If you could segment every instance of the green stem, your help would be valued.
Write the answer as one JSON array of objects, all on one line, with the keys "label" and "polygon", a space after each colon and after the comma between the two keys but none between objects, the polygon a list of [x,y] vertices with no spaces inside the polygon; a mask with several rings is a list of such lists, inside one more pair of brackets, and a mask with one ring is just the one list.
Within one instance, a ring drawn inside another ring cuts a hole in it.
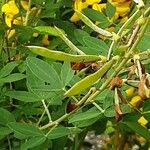
[{"label": "green stem", "polygon": [[96,102],[92,102],[93,105],[102,113],[104,113],[105,109],[104,111]]},{"label": "green stem", "polygon": [[24,26],[27,26],[28,25],[29,17],[31,10],[31,8],[32,0],[29,0],[28,5],[28,10],[27,10],[25,19]]},{"label": "green stem", "polygon": [[9,136],[7,136],[8,144],[9,150],[12,150],[11,144]]},{"label": "green stem", "polygon": [[49,119],[49,122],[52,122],[52,119],[50,113],[46,104],[44,100],[42,100],[42,101],[45,111],[46,112]]},{"label": "green stem", "polygon": [[[117,34],[117,36],[121,36],[121,35],[124,30],[133,20],[139,13],[140,12],[139,9],[128,19],[128,21],[124,23],[120,29]],[[110,60],[113,49],[114,45],[116,44],[115,40],[113,40],[108,51],[107,60]]]},{"label": "green stem", "polygon": [[79,107],[78,107],[69,113],[63,115],[63,116],[56,120],[52,122],[50,122],[47,124],[41,127],[40,126],[40,130],[46,129],[47,128],[52,127],[57,124],[57,125],[61,122],[67,118],[76,111]]}]

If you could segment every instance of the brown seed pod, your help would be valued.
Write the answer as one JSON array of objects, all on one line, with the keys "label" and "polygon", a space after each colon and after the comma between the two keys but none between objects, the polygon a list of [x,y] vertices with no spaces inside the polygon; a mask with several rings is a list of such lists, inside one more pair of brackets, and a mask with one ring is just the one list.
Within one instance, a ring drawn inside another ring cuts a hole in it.
[{"label": "brown seed pod", "polygon": [[116,114],[115,117],[117,122],[119,122],[122,118],[123,113],[122,112],[119,105],[117,103],[115,106],[115,110]]},{"label": "brown seed pod", "polygon": [[149,91],[147,86],[149,86],[148,79],[147,81],[146,74],[143,74],[140,80],[139,85],[138,92],[139,96],[143,99],[145,99],[149,98],[149,93],[148,95],[146,90],[148,90]]},{"label": "brown seed pod", "polygon": [[113,90],[116,88],[120,88],[121,87],[123,82],[121,78],[117,76],[118,77],[114,77],[111,82],[110,85],[110,89]]},{"label": "brown seed pod", "polygon": [[86,67],[85,63],[81,63],[71,62],[71,66],[72,70],[79,70],[79,71]]},{"label": "brown seed pod", "polygon": [[75,103],[69,103],[67,106],[67,113],[71,112],[78,107],[77,106]]}]

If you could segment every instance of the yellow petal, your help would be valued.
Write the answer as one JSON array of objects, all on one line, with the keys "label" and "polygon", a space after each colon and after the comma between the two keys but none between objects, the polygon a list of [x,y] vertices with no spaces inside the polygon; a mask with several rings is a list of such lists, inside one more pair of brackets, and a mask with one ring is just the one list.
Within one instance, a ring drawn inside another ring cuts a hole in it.
[{"label": "yellow petal", "polygon": [[125,7],[121,6],[122,7],[116,7],[116,11],[119,15],[120,16],[122,17],[129,13],[130,9],[129,7]]},{"label": "yellow petal", "polygon": [[4,12],[6,14],[10,14],[15,15],[19,13],[19,10],[17,6],[16,5],[14,0],[12,0],[2,6],[2,12]]},{"label": "yellow petal", "polygon": [[25,20],[25,18],[23,17],[16,17],[18,18],[14,19],[13,24],[18,25],[23,25],[23,24]]},{"label": "yellow petal", "polygon": [[138,106],[142,100],[140,96],[138,95],[137,95],[133,97],[129,103],[133,106],[135,107],[139,107]]},{"label": "yellow petal", "polygon": [[148,122],[144,117],[143,115],[142,118],[141,116],[138,120],[138,124],[139,123],[143,126],[145,126]]},{"label": "yellow petal", "polygon": [[14,30],[16,29],[11,29],[13,30],[7,31],[7,36],[8,40],[14,35],[16,31]]},{"label": "yellow petal", "polygon": [[22,7],[23,7],[23,9],[27,11],[28,9],[28,1],[22,1],[20,2]]},{"label": "yellow petal", "polygon": [[126,16],[122,18],[120,22],[120,23],[124,23],[128,20],[128,16]]},{"label": "yellow petal", "polygon": [[80,11],[83,9],[88,7],[88,4],[84,2],[84,3],[80,0],[76,0],[74,4],[74,9]]},{"label": "yellow petal", "polygon": [[92,9],[96,10],[101,12],[102,11],[105,9],[106,9],[106,4],[96,4],[96,3],[92,5]]},{"label": "yellow petal", "polygon": [[71,22],[76,22],[80,20],[76,13],[74,13],[72,17],[70,19]]},{"label": "yellow petal", "polygon": [[13,16],[14,15],[9,14],[7,15],[5,15],[5,22],[8,27],[11,27],[12,26]]},{"label": "yellow petal", "polygon": [[[79,11],[79,12],[83,11],[81,10],[88,7],[88,4],[84,2],[83,4],[82,0],[76,0],[74,4],[74,9]],[[70,19],[71,22],[76,22],[80,20],[76,13],[74,13],[72,17]]]},{"label": "yellow petal", "polygon": [[129,88],[125,91],[126,95],[130,97],[131,96],[133,96],[135,89],[136,88],[131,87]]},{"label": "yellow petal", "polygon": [[89,5],[93,5],[94,3],[98,3],[102,1],[100,0],[86,0],[85,2]]}]

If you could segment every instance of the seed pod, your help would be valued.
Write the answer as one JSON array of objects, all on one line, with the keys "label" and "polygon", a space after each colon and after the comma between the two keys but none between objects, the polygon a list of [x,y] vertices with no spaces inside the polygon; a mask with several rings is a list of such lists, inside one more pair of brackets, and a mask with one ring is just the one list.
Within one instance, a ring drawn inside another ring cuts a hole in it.
[{"label": "seed pod", "polygon": [[92,74],[86,77],[75,84],[65,93],[65,96],[71,96],[79,94],[80,92],[95,84],[95,82],[97,82],[102,76],[103,78],[103,76],[113,65],[116,61],[116,58],[114,58],[102,66],[99,70]]},{"label": "seed pod", "polygon": [[113,90],[116,88],[120,88],[121,87],[123,82],[122,79],[117,76],[113,78],[110,84],[110,89]]},{"label": "seed pod", "polygon": [[109,31],[104,30],[101,28],[97,26],[87,17],[83,14],[77,10],[76,11],[75,9],[76,13],[81,20],[88,26],[98,33],[106,37],[112,38],[111,37],[113,36],[112,33],[108,32]]},{"label": "seed pod", "polygon": [[67,113],[69,113],[76,109],[77,107],[77,105],[73,103],[69,103],[67,106]]},{"label": "seed pod", "polygon": [[37,46],[27,46],[32,52],[41,56],[52,59],[61,61],[76,62],[80,62],[84,63],[85,62],[100,61],[104,62],[106,61],[106,57],[102,56],[98,55],[100,56],[90,55],[74,55],[66,53],[60,51],[56,51],[50,50],[46,48]]}]

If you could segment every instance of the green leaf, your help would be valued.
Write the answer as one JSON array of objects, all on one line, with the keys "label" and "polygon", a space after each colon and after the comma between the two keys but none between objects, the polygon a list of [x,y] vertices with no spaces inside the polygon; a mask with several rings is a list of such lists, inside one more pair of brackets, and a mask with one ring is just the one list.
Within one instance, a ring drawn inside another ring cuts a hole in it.
[{"label": "green leaf", "polygon": [[125,124],[136,133],[140,135],[149,141],[150,141],[150,131],[144,127],[139,124],[139,123],[134,120],[126,121],[128,120],[124,121],[123,120],[123,124]]},{"label": "green leaf", "polygon": [[[114,106],[110,106],[109,108],[108,106],[104,113],[105,116],[108,117],[114,117],[115,115],[115,110]],[[120,105],[121,110],[123,114],[131,113],[132,109],[130,108],[131,107],[126,104],[121,104],[123,105]],[[107,100],[109,100],[108,98]]]},{"label": "green leaf", "polygon": [[26,61],[27,63],[27,65],[33,74],[37,77],[43,81],[50,83],[50,86],[51,84],[53,89],[56,88],[61,89],[62,87],[62,83],[57,73],[51,65],[50,65],[46,62],[37,58],[33,57],[28,57]]},{"label": "green leaf", "polygon": [[111,3],[107,2],[106,7],[106,13],[107,15],[110,19],[115,15],[116,9]]},{"label": "green leaf", "polygon": [[138,45],[138,49],[141,49],[139,50],[144,51],[150,48],[150,44],[149,39],[150,39],[150,35],[144,35],[141,39]]},{"label": "green leaf", "polygon": [[[53,36],[59,36],[58,32],[57,31],[54,27],[48,26],[38,26],[34,28],[36,29],[36,30],[42,33],[46,33]],[[63,30],[62,31],[63,33]]]},{"label": "green leaf", "polygon": [[73,144],[69,142],[71,141],[67,139],[69,138],[65,136],[57,139],[52,140],[53,142],[52,146],[52,150],[65,150],[66,146],[67,144],[68,146],[68,141],[70,145]]},{"label": "green leaf", "polygon": [[92,9],[87,8],[83,10],[83,11],[87,17],[88,17],[92,20],[95,21],[99,21],[100,23],[100,27],[105,28],[107,28],[110,24],[109,20],[108,19],[103,13]]},{"label": "green leaf", "polygon": [[32,102],[41,101],[42,99],[36,95],[30,92],[24,91],[9,91],[5,93],[5,95],[18,100],[25,102]]},{"label": "green leaf", "polygon": [[15,29],[18,34],[17,33],[18,37],[18,41],[22,43],[28,42],[32,37],[33,33],[37,31],[33,30],[35,29],[30,26],[17,26]]},{"label": "green leaf", "polygon": [[97,54],[106,55],[109,48],[106,43],[99,39],[97,39],[93,37],[87,36],[88,37],[84,37],[83,40],[86,46],[90,49],[91,47],[91,49],[95,49],[96,52],[97,50]]},{"label": "green leaf", "polygon": [[131,107],[127,104],[122,104],[121,106],[121,110],[123,114],[131,113],[132,111]]},{"label": "green leaf", "polygon": [[86,120],[75,122],[73,123],[76,127],[81,128],[90,126],[100,119],[102,116],[102,114],[100,114],[100,115],[94,118],[93,118]]},{"label": "green leaf", "polygon": [[11,122],[15,122],[15,119],[12,113],[11,113],[7,110],[3,108],[0,108],[0,124],[2,125],[6,125],[6,124]]},{"label": "green leaf", "polygon": [[114,106],[110,106],[112,107],[107,108],[104,113],[105,116],[108,117],[114,117],[115,115],[115,113]]},{"label": "green leaf", "polygon": [[75,71],[73,70],[72,69],[70,65],[70,63],[64,62],[64,63],[61,69],[61,79],[63,83],[64,86],[68,85],[68,84],[71,80],[73,78],[74,74]]},{"label": "green leaf", "polygon": [[137,49],[141,50],[139,51],[144,51],[150,48],[150,41],[149,43],[150,35],[150,24],[149,24],[145,33],[141,39],[138,45]]},{"label": "green leaf", "polygon": [[90,35],[86,32],[80,29],[75,29],[74,31],[74,35],[76,39],[80,44],[84,45],[84,43],[83,38],[88,36]]},{"label": "green leaf", "polygon": [[23,123],[13,122],[12,122],[8,124],[8,127],[14,131],[16,133],[18,133],[25,136],[26,138],[29,137],[40,136],[44,136],[43,132],[36,127],[35,126]]},{"label": "green leaf", "polygon": [[100,94],[97,99],[101,102],[103,103],[103,108],[104,110],[113,105],[114,104],[113,101],[113,95],[114,97],[113,91],[107,90],[106,90]]},{"label": "green leaf", "polygon": [[33,137],[26,141],[25,143],[21,144],[21,150],[28,150],[29,148],[33,148],[42,144],[46,141],[46,137],[42,136],[40,137]]},{"label": "green leaf", "polygon": [[11,63],[6,63],[8,64],[4,66],[0,71],[0,78],[4,77],[10,74],[15,67],[19,65],[15,62],[9,62]]},{"label": "green leaf", "polygon": [[99,110],[95,109],[91,108],[93,109],[91,109],[86,112],[78,113],[74,115],[69,119],[69,123],[77,122],[86,120],[93,119],[97,117],[102,114]]},{"label": "green leaf", "polygon": [[64,127],[56,127],[58,128],[54,128],[47,136],[48,139],[56,139],[61,137],[66,136],[70,134],[70,130],[68,128]]},{"label": "green leaf", "polygon": [[14,82],[25,78],[26,76],[26,75],[19,73],[13,73],[15,74],[11,74],[4,78],[0,78],[0,82],[5,83]]},{"label": "green leaf", "polygon": [[1,139],[10,134],[11,132],[12,134],[12,130],[7,127],[0,127],[0,139]]}]

